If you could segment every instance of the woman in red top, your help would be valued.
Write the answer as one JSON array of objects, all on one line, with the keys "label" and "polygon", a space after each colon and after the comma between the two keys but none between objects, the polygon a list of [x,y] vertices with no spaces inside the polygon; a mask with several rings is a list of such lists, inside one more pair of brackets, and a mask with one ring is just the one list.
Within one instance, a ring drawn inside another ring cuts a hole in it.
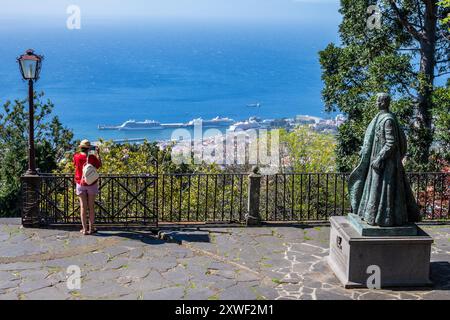
[{"label": "woman in red top", "polygon": [[[73,159],[75,170],[76,193],[79,197],[81,214],[82,228],[80,232],[84,234],[92,234],[96,232],[96,230],[94,226],[95,216],[94,208],[96,195],[99,193],[98,184],[98,180],[89,186],[83,179],[83,167],[86,165],[87,161],[98,169],[101,167],[101,161],[97,146],[95,148],[95,153],[90,153],[91,145],[88,140],[82,140],[79,146],[81,152],[75,154]],[[89,228],[86,227],[87,208],[89,211]]]}]

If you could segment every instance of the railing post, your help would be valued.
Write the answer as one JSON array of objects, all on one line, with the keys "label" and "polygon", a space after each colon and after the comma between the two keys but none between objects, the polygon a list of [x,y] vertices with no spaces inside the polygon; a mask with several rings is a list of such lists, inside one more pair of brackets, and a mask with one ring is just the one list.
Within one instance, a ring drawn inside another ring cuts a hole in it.
[{"label": "railing post", "polygon": [[259,172],[259,169],[256,165],[252,170],[252,174],[249,174],[248,197],[248,213],[246,216],[246,222],[247,226],[261,225],[260,206],[260,194],[261,176]]},{"label": "railing post", "polygon": [[40,226],[39,205],[39,197],[40,179],[39,175],[27,174],[21,177],[22,183],[22,225],[27,228],[36,227]]}]

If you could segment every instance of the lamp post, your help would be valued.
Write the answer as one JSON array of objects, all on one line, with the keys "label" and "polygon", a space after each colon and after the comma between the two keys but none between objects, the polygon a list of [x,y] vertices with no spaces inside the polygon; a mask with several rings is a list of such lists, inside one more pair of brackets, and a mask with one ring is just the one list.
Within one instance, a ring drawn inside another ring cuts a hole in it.
[{"label": "lamp post", "polygon": [[39,78],[43,57],[34,53],[34,50],[28,49],[24,54],[17,58],[20,68],[21,73],[24,80],[28,81],[29,89],[28,95],[29,105],[29,137],[28,160],[28,170],[26,171],[26,175],[36,175],[35,147],[34,142],[34,96],[33,83],[39,79]]},{"label": "lamp post", "polygon": [[17,58],[17,59],[23,79],[28,82],[29,118],[29,135],[28,158],[28,169],[22,179],[22,225],[25,227],[32,227],[39,226],[41,223],[39,207],[39,200],[40,178],[37,173],[36,168],[35,152],[34,133],[34,94],[33,85],[39,78],[43,57],[34,53],[33,49],[28,49],[25,53]]}]

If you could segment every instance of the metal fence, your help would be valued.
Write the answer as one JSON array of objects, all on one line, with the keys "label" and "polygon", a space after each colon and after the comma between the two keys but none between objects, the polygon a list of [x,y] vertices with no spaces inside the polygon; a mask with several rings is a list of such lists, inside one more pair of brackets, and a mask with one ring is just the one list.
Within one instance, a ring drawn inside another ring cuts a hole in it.
[{"label": "metal fence", "polygon": [[[245,221],[249,208],[249,192],[253,192],[249,185],[249,175],[236,173],[203,174],[196,173],[190,174],[130,175],[102,175],[99,184],[100,193],[96,202],[96,221],[101,224],[139,224],[144,225],[162,223],[237,223]],[[305,222],[310,221],[326,221],[332,215],[344,215],[351,211],[348,193],[348,173],[287,173],[286,174],[264,175],[258,180],[260,185],[259,198],[259,215],[263,221]],[[79,202],[75,192],[75,185],[72,175],[45,174],[40,176],[38,203],[41,223],[48,224],[65,223],[79,223]],[[427,221],[450,220],[450,173],[408,173],[412,188],[421,210],[423,219]]]},{"label": "metal fence", "polygon": [[[150,175],[102,175],[99,181],[99,193],[96,199],[96,222],[100,224],[157,224],[157,177]],[[63,224],[80,223],[80,206],[78,197],[76,195],[76,186],[73,175],[65,174],[40,174],[39,194],[38,198],[39,204],[39,209],[40,223],[47,224]]]},{"label": "metal fence", "polygon": [[228,222],[230,223],[243,221],[247,212],[248,190],[248,174],[163,174],[158,177],[158,182],[160,186],[159,197],[159,221],[164,222]]},{"label": "metal fence", "polygon": [[348,197],[348,191],[347,182],[348,174],[342,173],[293,173],[289,174],[279,174],[262,177],[261,186],[261,190],[260,211],[262,219],[268,221],[315,221],[328,220],[329,217],[335,215],[343,215],[350,212],[350,205]]},{"label": "metal fence", "polygon": [[408,176],[416,199],[421,210],[422,219],[431,221],[440,220],[450,220],[450,173],[409,173]]}]

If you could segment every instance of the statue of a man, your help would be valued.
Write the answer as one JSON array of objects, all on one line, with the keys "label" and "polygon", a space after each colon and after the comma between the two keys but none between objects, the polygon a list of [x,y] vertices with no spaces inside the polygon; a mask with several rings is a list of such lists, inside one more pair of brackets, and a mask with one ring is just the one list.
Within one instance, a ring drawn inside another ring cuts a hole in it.
[{"label": "statue of a man", "polygon": [[377,95],[377,104],[380,111],[371,122],[366,130],[363,147],[360,154],[361,158],[359,165],[352,173],[349,179],[349,189],[353,212],[370,225],[388,227],[401,226],[410,222],[417,222],[419,218],[419,210],[403,168],[402,161],[406,153],[407,147],[406,137],[395,116],[389,110],[390,98],[388,94],[382,93]]}]

